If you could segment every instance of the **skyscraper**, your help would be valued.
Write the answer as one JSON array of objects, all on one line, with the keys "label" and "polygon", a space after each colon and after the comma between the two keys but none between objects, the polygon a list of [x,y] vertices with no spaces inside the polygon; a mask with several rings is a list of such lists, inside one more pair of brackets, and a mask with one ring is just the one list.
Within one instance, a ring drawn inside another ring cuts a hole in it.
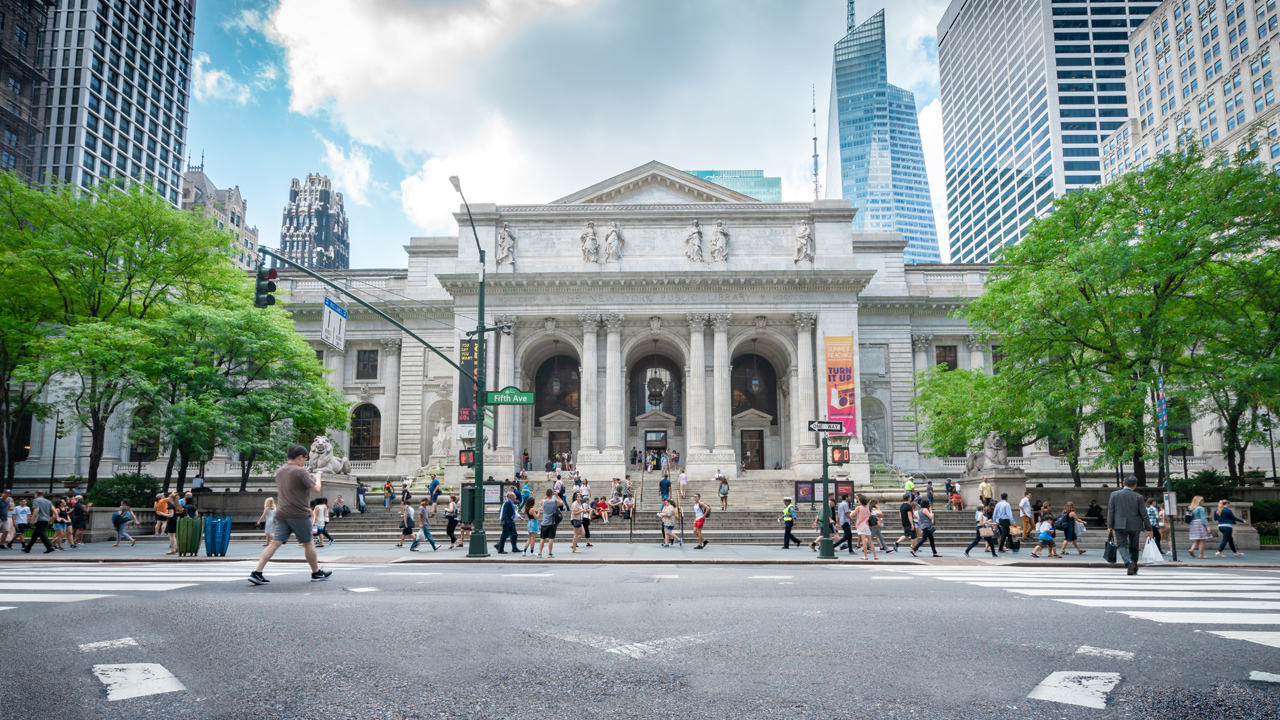
[{"label": "skyscraper", "polygon": [[292,180],[288,204],[283,211],[280,250],[286,258],[308,267],[334,269],[349,269],[348,221],[344,210],[342,193],[333,191],[329,177],[317,174],[308,174],[302,184],[296,177]]},{"label": "skyscraper", "polygon": [[1156,1],[1117,0],[952,0],[937,29],[946,167],[950,255],[953,262],[987,262],[1002,247],[1018,242],[1032,218],[1049,210],[1055,197],[1101,181],[1099,144],[1102,137],[1123,125],[1128,114],[1124,78],[1128,35],[1157,5]]},{"label": "skyscraper", "polygon": [[688,173],[764,202],[781,202],[781,177],[764,177],[764,170],[711,170],[709,171],[686,171]]},{"label": "skyscraper", "polygon": [[888,83],[884,11],[879,11],[859,27],[855,25],[854,0],[847,0],[847,35],[835,45],[828,131],[827,196],[847,198],[858,211],[853,222],[854,232],[898,232],[909,243],[904,254],[905,262],[940,263],[937,234],[921,142],[914,94]]},{"label": "skyscraper", "polygon": [[198,208],[206,215],[214,219],[220,229],[228,231],[232,236],[232,259],[241,269],[250,270],[256,266],[258,258],[258,230],[256,226],[251,227],[246,223],[247,201],[242,196],[238,186],[220,190],[205,173],[203,159],[199,166],[190,166],[183,175],[181,209]]},{"label": "skyscraper", "polygon": [[58,0],[47,28],[46,54],[40,66],[50,82],[38,109],[47,128],[39,160],[42,178],[54,178],[88,187],[103,179],[124,178],[149,185],[178,207],[187,117],[195,0],[95,0]]},{"label": "skyscraper", "polygon": [[38,152],[43,143],[44,123],[42,115],[36,112],[36,103],[43,94],[48,79],[39,67],[43,56],[44,31],[54,0],[0,0],[0,78],[7,84],[4,88],[4,102],[0,103],[0,129],[4,130],[0,143],[0,170],[15,172],[29,182],[39,181]]}]

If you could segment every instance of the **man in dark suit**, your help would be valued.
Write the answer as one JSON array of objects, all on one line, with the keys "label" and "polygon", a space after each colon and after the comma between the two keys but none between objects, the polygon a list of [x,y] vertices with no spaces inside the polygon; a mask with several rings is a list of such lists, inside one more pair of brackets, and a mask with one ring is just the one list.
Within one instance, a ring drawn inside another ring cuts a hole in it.
[{"label": "man in dark suit", "polygon": [[515,524],[515,518],[517,513],[515,492],[509,491],[500,509],[501,534],[499,542],[495,547],[499,554],[505,554],[504,547],[509,537],[513,553],[517,545],[518,535]]},{"label": "man in dark suit", "polygon": [[1134,490],[1137,484],[1137,477],[1130,475],[1124,478],[1122,489],[1112,493],[1107,506],[1107,529],[1114,534],[1114,541],[1118,547],[1118,553],[1126,566],[1128,575],[1136,575],[1138,570],[1139,538],[1152,529],[1146,512],[1143,496]]}]

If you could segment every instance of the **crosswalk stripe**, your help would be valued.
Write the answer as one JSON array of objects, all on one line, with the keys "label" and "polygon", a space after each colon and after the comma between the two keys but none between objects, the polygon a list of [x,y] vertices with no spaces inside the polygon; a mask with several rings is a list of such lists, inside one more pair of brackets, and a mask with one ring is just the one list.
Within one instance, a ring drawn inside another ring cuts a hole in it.
[{"label": "crosswalk stripe", "polygon": [[1280,610],[1280,602],[1224,600],[1150,600],[1143,598],[1117,599],[1074,599],[1054,598],[1058,602],[1090,607],[1119,608],[1158,608],[1181,609],[1217,609],[1240,610]]},{"label": "crosswalk stripe", "polygon": [[1163,623],[1182,624],[1222,624],[1245,625],[1280,625],[1280,614],[1272,613],[1220,613],[1198,612],[1157,612],[1135,611],[1117,611],[1132,617]]},{"label": "crosswalk stripe", "polygon": [[0,594],[0,602],[16,602],[20,603],[27,602],[72,602],[114,597],[110,594],[61,594],[32,593],[28,594]]},{"label": "crosswalk stripe", "polygon": [[44,582],[4,583],[0,582],[0,590],[45,590],[68,591],[123,591],[127,590],[159,592],[194,586],[197,583],[160,583],[88,582]]},{"label": "crosswalk stripe", "polygon": [[1039,597],[1113,597],[1197,599],[1214,598],[1267,600],[1280,600],[1280,592],[1221,592],[1217,593],[1189,591],[1147,590],[1094,590],[1084,589],[1062,590],[1044,590],[1006,589],[1011,592],[1023,595]]},{"label": "crosswalk stripe", "polygon": [[0,582],[8,581],[31,580],[65,582],[137,582],[141,583],[154,582],[190,582],[194,581],[209,582],[221,582],[242,580],[246,577],[244,573],[238,573],[234,575],[221,575],[212,577],[171,575],[143,576],[101,574],[97,575],[78,575],[69,577],[65,576],[52,577],[38,574],[18,575],[0,575]]},{"label": "crosswalk stripe", "polygon": [[1280,632],[1250,631],[1207,631],[1210,633],[1224,638],[1242,640],[1276,648],[1280,648]]},{"label": "crosswalk stripe", "polygon": [[1234,591],[1269,591],[1280,592],[1280,585],[1237,586],[1225,587],[1209,585],[1186,585],[1179,583],[1146,584],[1082,583],[991,583],[977,582],[969,584],[979,587],[1014,590],[1019,589],[1061,589],[1065,590],[1074,589],[1086,584],[1102,589],[1116,589],[1129,590],[1136,593],[1148,590],[1197,590],[1206,591],[1217,590],[1229,592]]},{"label": "crosswalk stripe", "polygon": [[1121,675],[1116,673],[1069,672],[1053,672],[1027,696],[1028,698],[1100,709],[1105,709],[1108,693],[1121,681]]}]

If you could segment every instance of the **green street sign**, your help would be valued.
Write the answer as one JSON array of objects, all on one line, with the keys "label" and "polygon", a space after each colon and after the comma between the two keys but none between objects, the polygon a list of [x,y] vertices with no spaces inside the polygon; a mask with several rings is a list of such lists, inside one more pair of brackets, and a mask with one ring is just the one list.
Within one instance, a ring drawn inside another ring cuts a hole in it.
[{"label": "green street sign", "polygon": [[534,398],[534,392],[523,392],[514,387],[508,387],[502,390],[487,393],[487,405],[533,405],[535,401]]}]

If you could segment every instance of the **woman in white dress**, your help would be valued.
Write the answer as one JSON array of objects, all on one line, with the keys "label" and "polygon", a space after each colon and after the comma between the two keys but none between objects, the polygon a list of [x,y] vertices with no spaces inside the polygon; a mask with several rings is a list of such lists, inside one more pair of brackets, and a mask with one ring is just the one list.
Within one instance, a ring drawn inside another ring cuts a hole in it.
[{"label": "woman in white dress", "polygon": [[268,497],[264,503],[264,511],[260,517],[256,524],[264,526],[265,536],[264,546],[269,545],[273,538],[274,534],[274,526],[275,502],[274,498]]}]

